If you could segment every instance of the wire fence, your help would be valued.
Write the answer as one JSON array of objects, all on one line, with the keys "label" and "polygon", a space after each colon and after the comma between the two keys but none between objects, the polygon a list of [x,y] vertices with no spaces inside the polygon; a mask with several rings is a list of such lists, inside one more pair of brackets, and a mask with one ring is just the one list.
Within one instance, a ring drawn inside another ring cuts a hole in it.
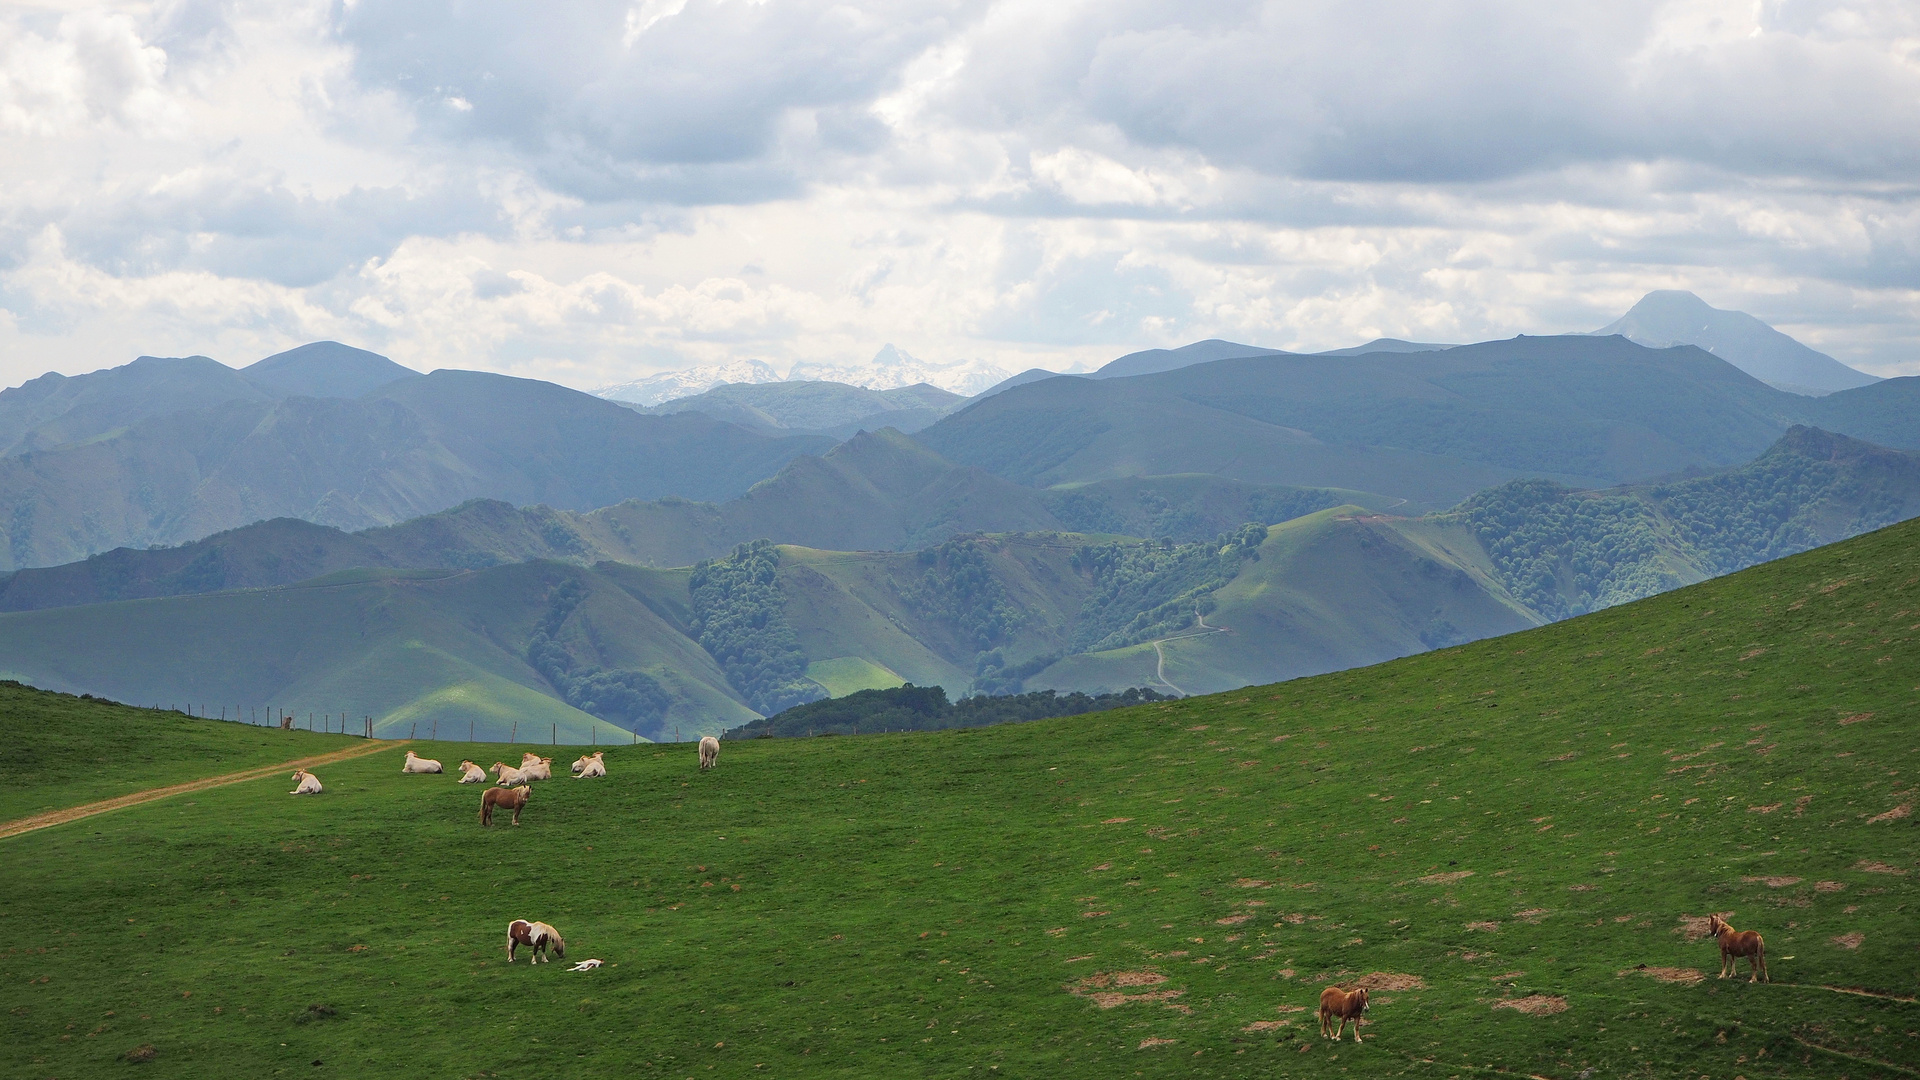
[{"label": "wire fence", "polygon": [[[560,741],[558,724],[550,721],[547,732],[539,732],[537,723],[522,724],[517,720],[505,721],[468,719],[443,723],[440,718],[409,722],[406,731],[399,731],[397,723],[377,721],[373,715],[346,709],[335,712],[307,710],[303,712],[283,706],[268,705],[216,706],[194,703],[184,705],[154,703],[146,707],[159,711],[174,711],[190,717],[245,723],[253,726],[346,735],[368,739],[407,739],[431,741],[476,742],[539,745],[618,745],[618,738],[601,739],[603,734],[597,727],[589,730],[589,739],[585,744],[571,738],[564,744]],[[627,741],[637,745],[642,739],[634,730]],[[675,727],[673,742],[683,741],[679,729]],[[543,733],[549,737],[543,741],[537,737]]]}]

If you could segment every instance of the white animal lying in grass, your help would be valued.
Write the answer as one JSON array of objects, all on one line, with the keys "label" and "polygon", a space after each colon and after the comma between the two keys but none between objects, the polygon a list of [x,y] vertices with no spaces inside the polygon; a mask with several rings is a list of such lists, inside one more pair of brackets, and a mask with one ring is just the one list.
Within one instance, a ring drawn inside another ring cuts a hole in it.
[{"label": "white animal lying in grass", "polygon": [[407,750],[403,767],[402,774],[438,774],[443,772],[442,764],[437,760],[418,757],[413,751]]},{"label": "white animal lying in grass", "polygon": [[317,794],[323,790],[322,785],[318,777],[304,770],[296,770],[291,777],[297,784],[296,788],[289,794]]},{"label": "white animal lying in grass", "polygon": [[603,965],[603,961],[599,959],[587,959],[577,963],[569,970],[575,972],[588,971]]},{"label": "white animal lying in grass", "polygon": [[463,784],[472,783],[485,783],[488,773],[470,760],[463,760],[460,764],[461,776],[458,782]]},{"label": "white animal lying in grass", "polygon": [[551,780],[551,758],[545,758],[530,755],[524,760],[519,770],[530,780]]},{"label": "white animal lying in grass", "polygon": [[604,752],[596,752],[589,755],[584,755],[573,764],[572,771],[578,778],[603,777],[607,775],[604,760]]},{"label": "white animal lying in grass", "polygon": [[501,762],[496,762],[490,769],[499,776],[497,781],[500,786],[507,787],[526,785],[530,782],[523,770],[508,766]]}]

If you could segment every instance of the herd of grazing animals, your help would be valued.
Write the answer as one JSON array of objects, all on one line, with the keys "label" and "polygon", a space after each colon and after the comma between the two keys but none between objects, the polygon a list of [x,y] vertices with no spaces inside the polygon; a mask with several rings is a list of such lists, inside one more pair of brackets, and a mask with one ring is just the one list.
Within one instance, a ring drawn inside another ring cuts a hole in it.
[{"label": "herd of grazing animals", "polygon": [[[496,761],[490,771],[498,775],[497,784],[483,791],[480,818],[481,826],[491,826],[494,810],[510,811],[516,827],[531,795],[531,781],[551,779],[551,760],[527,751],[518,769]],[[1737,977],[1738,960],[1744,956],[1749,962],[1750,982],[1770,981],[1765,962],[1764,940],[1757,931],[1737,931],[1720,914],[1709,915],[1707,933],[1716,939],[1721,953],[1721,978]],[[1321,1035],[1339,1042],[1351,1021],[1356,1044],[1361,1041],[1360,1024],[1369,1004],[1369,990],[1363,986],[1349,992],[1334,984],[1322,990],[1318,1009]],[[531,963],[539,964],[550,947],[554,956],[565,958],[565,944],[557,930],[543,922],[514,919],[508,926],[507,959],[510,964],[521,946],[528,947]],[[607,776],[603,751],[580,756],[570,767],[576,779]],[[438,774],[444,771],[440,762],[406,751],[402,774]],[[698,743],[699,770],[704,771],[717,767],[719,740],[706,735]],[[292,774],[297,785],[292,794],[316,794],[322,791],[320,779],[303,769]],[[485,783],[488,772],[469,760],[461,761],[459,783]],[[600,961],[586,961],[575,969],[584,970],[599,966]]]}]

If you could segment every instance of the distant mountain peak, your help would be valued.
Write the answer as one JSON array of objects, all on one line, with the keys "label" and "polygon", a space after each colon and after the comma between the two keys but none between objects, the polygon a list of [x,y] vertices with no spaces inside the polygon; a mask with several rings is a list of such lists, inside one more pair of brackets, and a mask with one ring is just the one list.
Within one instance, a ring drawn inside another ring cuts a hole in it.
[{"label": "distant mountain peak", "polygon": [[1881,381],[1810,348],[1746,312],[1714,308],[1696,294],[1683,290],[1655,290],[1642,297],[1625,315],[1592,334],[1599,335],[1618,334],[1651,349],[1694,344],[1764,382],[1786,391],[1814,396]]},{"label": "distant mountain peak", "polygon": [[678,371],[665,372],[637,380],[603,386],[592,391],[594,395],[611,400],[649,406],[696,395],[725,384],[757,384],[783,381],[783,376],[771,365],[759,359],[745,359],[716,364],[702,365]]},{"label": "distant mountain peak", "polygon": [[267,357],[241,370],[252,380],[276,390],[299,396],[330,398],[356,398],[387,384],[421,374],[379,354],[333,341],[317,341]]},{"label": "distant mountain peak", "polygon": [[920,359],[894,344],[886,343],[864,364],[845,364],[814,362],[798,362],[789,373],[789,379],[831,381],[880,391],[897,389],[923,383],[970,398],[1005,379],[1013,373],[986,360],[963,360],[944,364]]}]

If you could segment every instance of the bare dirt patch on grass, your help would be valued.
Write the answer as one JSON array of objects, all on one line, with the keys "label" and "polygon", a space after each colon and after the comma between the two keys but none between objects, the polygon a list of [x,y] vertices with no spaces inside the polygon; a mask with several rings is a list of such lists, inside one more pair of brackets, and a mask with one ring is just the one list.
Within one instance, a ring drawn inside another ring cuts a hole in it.
[{"label": "bare dirt patch on grass", "polygon": [[1472,876],[1474,872],[1469,870],[1429,874],[1416,879],[1420,884],[1435,885],[1451,884]]},{"label": "bare dirt patch on grass", "polygon": [[1292,1026],[1292,1020],[1264,1020],[1250,1023],[1241,1029],[1243,1032],[1256,1033],[1270,1031]]},{"label": "bare dirt patch on grass", "polygon": [[1816,882],[1813,886],[1816,892],[1827,893],[1832,893],[1842,891],[1847,887],[1845,883],[1841,882],[1823,880]]},{"label": "bare dirt patch on grass", "polygon": [[1144,1050],[1162,1046],[1174,1044],[1177,1040],[1154,1037],[1149,1037],[1141,1041],[1137,1049]]},{"label": "bare dirt patch on grass", "polygon": [[1386,990],[1393,991],[1423,990],[1427,987],[1422,977],[1416,975],[1401,973],[1373,972],[1354,982],[1350,989]]},{"label": "bare dirt patch on grass", "polygon": [[1847,934],[1839,935],[1830,938],[1830,943],[1838,947],[1850,950],[1856,950],[1864,943],[1865,935],[1859,932],[1852,932]]},{"label": "bare dirt patch on grass", "polygon": [[1796,876],[1746,876],[1741,878],[1742,883],[1763,883],[1770,888],[1782,888],[1797,884],[1804,879]]},{"label": "bare dirt patch on grass", "polygon": [[1862,859],[1853,866],[1855,870],[1865,872],[1898,875],[1905,875],[1907,870],[1874,860]]},{"label": "bare dirt patch on grass", "polygon": [[1237,888],[1255,888],[1262,889],[1271,888],[1273,883],[1262,879],[1244,878],[1239,878],[1232,884]]},{"label": "bare dirt patch on grass", "polygon": [[1902,819],[1912,815],[1912,803],[1904,803],[1892,809],[1867,819],[1867,823],[1871,824]]},{"label": "bare dirt patch on grass", "polygon": [[1184,995],[1185,990],[1171,989],[1132,994],[1126,993],[1124,989],[1158,985],[1167,981],[1167,976],[1154,972],[1136,971],[1094,973],[1067,988],[1073,995],[1089,998],[1100,1008],[1109,1009],[1136,1002],[1167,1002]]},{"label": "bare dirt patch on grass", "polygon": [[1494,932],[1500,930],[1500,923],[1493,921],[1480,921],[1465,924],[1465,929],[1470,930],[1475,930],[1487,932]]},{"label": "bare dirt patch on grass", "polygon": [[1634,968],[1625,969],[1616,973],[1617,978],[1637,974],[1653,978],[1662,982],[1692,985],[1706,979],[1704,973],[1695,969],[1658,966],[1639,965]]},{"label": "bare dirt patch on grass", "polygon": [[[1689,942],[1709,937],[1708,924],[1710,916],[1696,916],[1684,915],[1679,918],[1678,924],[1672,932],[1683,935]],[[1731,916],[1731,912],[1723,912],[1719,915],[1724,919]]]},{"label": "bare dirt patch on grass", "polygon": [[1566,1011],[1569,1006],[1565,998],[1557,995],[1533,994],[1525,997],[1504,999],[1494,1002],[1493,1009],[1511,1009],[1529,1015],[1551,1015]]},{"label": "bare dirt patch on grass", "polygon": [[1215,920],[1216,925],[1230,926],[1245,923],[1254,917],[1250,914],[1239,914],[1222,918]]}]

